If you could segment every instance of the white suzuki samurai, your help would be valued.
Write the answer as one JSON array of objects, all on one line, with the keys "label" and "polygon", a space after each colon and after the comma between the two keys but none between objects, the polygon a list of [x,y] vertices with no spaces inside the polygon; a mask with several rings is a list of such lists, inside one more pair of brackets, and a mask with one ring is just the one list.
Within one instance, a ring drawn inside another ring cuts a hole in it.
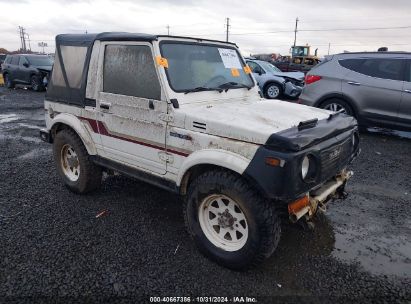
[{"label": "white suzuki samurai", "polygon": [[346,182],[353,173],[345,168],[359,152],[359,140],[356,120],[346,115],[287,102],[262,99],[256,82],[235,44],[224,42],[194,38],[123,33],[103,33],[80,35],[65,34],[56,36],[56,57],[45,101],[46,128],[39,133],[44,141],[52,143],[57,170],[67,187],[76,193],[86,193],[100,187],[103,172],[119,172],[182,195],[185,201],[184,216],[188,231],[198,247],[205,255],[224,266],[234,269],[245,269],[262,261],[273,253],[280,239],[280,214],[284,211],[293,222],[308,220],[332,198],[343,196]]}]

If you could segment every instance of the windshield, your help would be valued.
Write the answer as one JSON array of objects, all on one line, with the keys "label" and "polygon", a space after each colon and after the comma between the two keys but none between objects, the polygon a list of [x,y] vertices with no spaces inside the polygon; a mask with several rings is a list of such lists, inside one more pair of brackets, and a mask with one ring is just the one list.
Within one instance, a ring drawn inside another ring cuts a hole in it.
[{"label": "windshield", "polygon": [[229,84],[231,89],[246,87],[252,87],[254,84],[250,75],[245,73],[243,61],[235,49],[223,46],[209,45],[203,45],[195,43],[171,43],[165,42],[161,44],[161,51],[162,55],[168,62],[168,67],[166,71],[169,83],[172,89],[177,92],[186,92],[200,88],[217,88]]},{"label": "windshield", "polygon": [[53,62],[51,58],[47,56],[28,56],[26,57],[30,64],[36,66],[52,66],[53,64]]},{"label": "windshield", "polygon": [[258,63],[262,66],[264,70],[268,72],[275,73],[281,72],[282,71],[275,66],[270,63],[263,61],[261,61]]}]

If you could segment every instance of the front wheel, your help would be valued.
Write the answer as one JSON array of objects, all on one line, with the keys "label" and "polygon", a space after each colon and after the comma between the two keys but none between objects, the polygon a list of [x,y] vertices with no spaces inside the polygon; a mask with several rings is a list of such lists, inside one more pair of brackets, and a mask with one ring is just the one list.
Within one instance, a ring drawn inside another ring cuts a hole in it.
[{"label": "front wheel", "polygon": [[204,173],[198,177],[190,184],[185,207],[185,221],[189,233],[202,253],[207,257],[226,267],[237,270],[244,270],[259,264],[273,253],[279,242],[281,231],[280,220],[272,204],[261,196],[241,177],[223,170],[217,170]]},{"label": "front wheel", "polygon": [[96,189],[100,186],[102,177],[102,169],[89,160],[88,153],[81,140],[75,132],[69,129],[64,129],[55,135],[53,148],[54,158],[57,166],[57,170],[63,181],[68,188],[74,192],[79,193],[86,193]]},{"label": "front wheel", "polygon": [[270,83],[265,87],[264,94],[267,99],[275,99],[280,97],[282,93],[282,89],[280,85],[276,83]]},{"label": "front wheel", "polygon": [[43,90],[44,88],[39,76],[33,75],[31,78],[31,87],[33,91],[39,92]]}]

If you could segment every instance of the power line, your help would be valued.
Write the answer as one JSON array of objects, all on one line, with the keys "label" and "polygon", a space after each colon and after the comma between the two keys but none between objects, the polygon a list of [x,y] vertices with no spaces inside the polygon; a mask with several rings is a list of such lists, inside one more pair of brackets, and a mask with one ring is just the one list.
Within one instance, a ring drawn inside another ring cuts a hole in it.
[{"label": "power line", "polygon": [[[342,31],[362,31],[381,30],[385,30],[406,29],[410,29],[411,27],[411,26],[399,26],[397,27],[381,27],[359,28],[344,28],[322,29],[301,29],[297,31],[300,32],[323,32]],[[268,34],[287,33],[291,33],[296,31],[294,30],[278,30],[276,31],[257,32],[241,33],[231,33],[231,35],[251,35]]]}]

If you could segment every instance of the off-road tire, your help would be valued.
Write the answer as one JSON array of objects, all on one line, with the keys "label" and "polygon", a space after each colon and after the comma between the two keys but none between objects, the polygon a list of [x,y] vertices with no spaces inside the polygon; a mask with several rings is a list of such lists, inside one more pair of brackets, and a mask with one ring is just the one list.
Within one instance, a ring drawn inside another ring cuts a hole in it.
[{"label": "off-road tire", "polygon": [[[274,83],[268,83],[264,88],[264,95],[266,99],[276,99],[281,97],[283,93],[283,89],[280,84]],[[278,91],[278,95],[277,93],[274,97],[273,95],[269,93],[269,90],[272,88]]]},{"label": "off-road tire", "polygon": [[11,80],[9,75],[8,74],[4,74],[4,82],[7,88],[12,89],[16,86],[15,85],[13,81]]},{"label": "off-road tire", "polygon": [[[199,249],[205,256],[223,266],[236,270],[245,270],[254,267],[273,254],[279,242],[281,233],[281,221],[276,210],[271,202],[265,199],[241,177],[225,170],[216,170],[204,173],[196,178],[190,183],[184,206],[184,217],[187,230]],[[211,194],[222,194],[235,200],[241,208],[247,220],[248,228],[248,237],[246,242],[243,247],[236,251],[226,251],[214,245],[206,236],[201,228],[199,220],[199,208],[203,200]]]},{"label": "off-road tire", "polygon": [[44,90],[44,87],[41,81],[40,77],[36,76],[37,75],[32,75],[30,79],[30,81],[31,87],[33,91],[39,92]]},{"label": "off-road tire", "polygon": [[[86,149],[78,135],[72,129],[64,129],[57,133],[54,139],[53,148],[54,159],[57,167],[58,172],[66,186],[73,192],[82,194],[90,192],[100,187],[102,178],[102,169],[90,160]],[[61,160],[62,155],[61,151],[66,144],[70,145],[76,153],[80,164],[80,173],[77,181],[71,181],[65,174],[62,167]]]}]

